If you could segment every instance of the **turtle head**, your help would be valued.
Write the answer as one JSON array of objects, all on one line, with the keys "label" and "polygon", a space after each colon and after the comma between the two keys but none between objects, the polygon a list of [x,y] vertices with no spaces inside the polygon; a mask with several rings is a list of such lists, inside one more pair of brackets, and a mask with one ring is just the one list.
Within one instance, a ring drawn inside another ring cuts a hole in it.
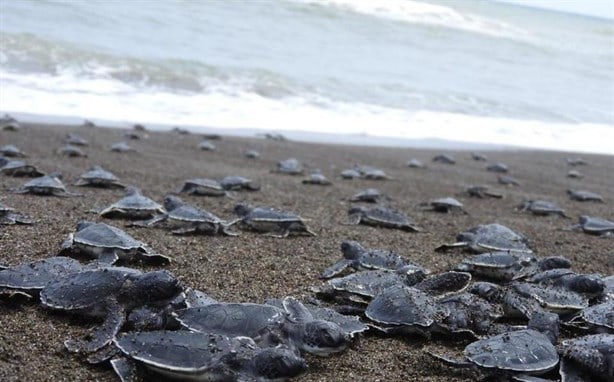
[{"label": "turtle head", "polygon": [[313,321],[304,322],[302,326],[302,339],[298,345],[301,350],[320,356],[325,356],[342,351],[347,347],[350,339],[344,330],[337,324],[329,321],[321,320],[311,320]]},{"label": "turtle head", "polygon": [[166,270],[158,271],[148,272],[140,276],[130,287],[126,293],[128,297],[141,303],[140,305],[150,304],[160,302],[166,304],[184,290],[179,280],[172,274]]},{"label": "turtle head", "polygon": [[571,279],[569,285],[569,289],[575,292],[586,294],[594,296],[598,296],[602,294],[605,288],[605,284],[603,280],[599,277],[595,275],[577,275]]},{"label": "turtle head", "polygon": [[0,156],[0,167],[5,165],[11,161],[7,158],[3,156]]},{"label": "turtle head", "polygon": [[461,232],[456,236],[456,240],[457,242],[468,243],[473,243],[475,240],[475,234],[471,232]]},{"label": "turtle head", "polygon": [[296,377],[300,375],[306,371],[307,367],[305,360],[297,353],[285,347],[277,347],[273,348],[266,348],[258,351],[253,357],[250,362],[253,374],[257,378],[265,380],[283,380]]},{"label": "turtle head", "polygon": [[80,221],[79,221],[76,226],[76,231],[80,231],[96,223],[93,223],[95,222],[84,220]]},{"label": "turtle head", "polygon": [[94,165],[89,168],[89,171],[101,171],[104,169],[100,166],[98,165]]},{"label": "turtle head", "polygon": [[540,332],[547,336],[550,341],[554,344],[556,344],[558,340],[560,332],[560,321],[559,317],[556,313],[548,312],[535,312],[531,317],[528,323],[527,328],[535,330]]},{"label": "turtle head", "polygon": [[167,195],[164,199],[164,207],[167,211],[171,211],[176,209],[184,205],[184,203],[182,199],[176,196],[172,195]]},{"label": "turtle head", "polygon": [[345,258],[351,260],[356,260],[365,249],[361,244],[356,241],[347,240],[342,242],[341,246],[341,250]]},{"label": "turtle head", "polygon": [[132,186],[128,186],[125,190],[125,196],[139,195],[141,192],[139,188]]},{"label": "turtle head", "polygon": [[538,261],[539,269],[543,271],[554,269],[560,269],[562,268],[567,269],[571,268],[571,262],[564,257],[560,256],[550,256],[541,259]]},{"label": "turtle head", "polygon": [[60,180],[64,177],[63,176],[60,171],[55,171],[50,173],[46,175],[48,176],[59,180]]},{"label": "turtle head", "polygon": [[366,211],[365,207],[361,206],[356,206],[358,207],[353,207],[349,209],[348,214],[350,215],[359,214],[359,215],[364,213]]},{"label": "turtle head", "polygon": [[240,203],[234,206],[234,213],[239,216],[243,217],[249,214],[249,213],[252,209],[251,206],[246,203]]},{"label": "turtle head", "polygon": [[480,296],[488,301],[492,302],[497,299],[497,297],[501,289],[498,285],[488,282],[475,282],[468,288],[468,292]]}]

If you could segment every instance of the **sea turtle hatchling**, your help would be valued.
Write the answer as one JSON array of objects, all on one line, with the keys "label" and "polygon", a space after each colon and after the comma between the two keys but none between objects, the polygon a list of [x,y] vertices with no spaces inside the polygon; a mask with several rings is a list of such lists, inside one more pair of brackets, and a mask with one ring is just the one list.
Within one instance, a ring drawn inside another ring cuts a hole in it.
[{"label": "sea turtle hatchling", "polygon": [[477,277],[482,277],[495,280],[508,281],[518,279],[534,273],[538,266],[538,261],[533,255],[518,252],[514,253],[505,251],[507,252],[489,252],[471,256],[465,259],[454,268],[458,271],[468,272]]},{"label": "sea turtle hatchling", "polygon": [[471,152],[470,154],[472,159],[476,161],[481,161],[486,162],[487,160],[486,156],[485,156],[482,154],[475,152]]},{"label": "sea turtle hatchling", "polygon": [[2,270],[0,270],[0,288],[5,288],[9,291],[19,291],[31,297],[36,296],[46,286],[57,281],[66,275],[84,270],[84,266],[80,264],[77,260],[65,257],[52,257],[44,259],[16,265]]},{"label": "sea turtle hatchling", "polygon": [[533,252],[529,245],[528,239],[522,234],[516,232],[505,226],[495,223],[492,224],[480,225],[458,234],[456,238],[457,242],[450,244],[444,244],[434,249],[437,251],[443,251],[454,248],[467,248],[474,252],[504,251],[529,253]]},{"label": "sea turtle hatchling", "polygon": [[450,165],[454,165],[456,162],[454,158],[450,155],[446,154],[440,154],[433,157],[432,161],[437,163],[441,163]]},{"label": "sea turtle hatchling", "polygon": [[607,301],[585,308],[576,316],[571,319],[568,323],[574,326],[581,327],[590,330],[595,333],[607,333],[614,334],[614,300],[607,300]]},{"label": "sea turtle hatchling", "polygon": [[241,221],[241,219],[237,219],[229,222],[225,222],[213,214],[209,212],[185,203],[178,197],[171,195],[167,195],[164,200],[164,206],[167,212],[161,215],[156,216],[149,220],[135,224],[150,226],[169,220],[177,225],[171,233],[178,234],[202,233],[209,234],[223,234],[231,236],[236,236],[239,234],[228,230],[231,226]]},{"label": "sea turtle hatchling", "polygon": [[133,151],[137,151],[131,147],[127,142],[123,141],[112,144],[108,149],[112,152],[124,153]]},{"label": "sea turtle hatchling", "polygon": [[520,182],[515,178],[511,176],[507,175],[499,175],[497,178],[498,183],[508,186],[520,186]]},{"label": "sea turtle hatchling", "polygon": [[158,262],[166,264],[170,262],[170,259],[164,255],[151,253],[148,247],[143,243],[135,239],[122,230],[104,223],[96,223],[88,221],[82,221],[77,224],[75,233],[71,233],[63,243],[61,253],[83,255],[95,259],[101,263],[112,264],[119,259],[128,261],[138,259]]},{"label": "sea turtle hatchling", "polygon": [[371,188],[367,188],[353,195],[349,200],[352,202],[357,202],[378,203],[381,199],[388,200],[391,199],[382,193],[379,189]]},{"label": "sea turtle hatchling", "polygon": [[289,159],[282,160],[277,163],[277,168],[274,172],[291,175],[300,175],[304,173],[303,165],[295,158],[287,158]]},{"label": "sea turtle hatchling", "polygon": [[18,121],[13,117],[7,114],[6,114],[1,118],[0,119],[0,130],[9,131],[18,131],[21,127]]},{"label": "sea turtle hatchling", "polygon": [[88,144],[87,140],[86,140],[77,134],[75,133],[68,133],[65,140],[68,145],[81,146],[87,146]]},{"label": "sea turtle hatchling", "polygon": [[587,161],[580,157],[575,157],[577,158],[568,157],[570,158],[566,158],[566,161],[567,165],[572,166],[588,165]]},{"label": "sea turtle hatchling", "polygon": [[361,177],[361,173],[355,169],[344,169],[340,174],[343,179],[356,179]]},{"label": "sea turtle hatchling", "polygon": [[3,156],[0,156],[0,172],[5,175],[17,177],[40,177],[44,175],[44,173],[38,170],[35,166],[27,164],[25,161],[19,160],[14,160],[7,158]]},{"label": "sea turtle hatchling", "polygon": [[15,209],[8,206],[0,202],[0,225],[26,224],[32,224],[33,222],[31,218],[21,213],[15,211]]},{"label": "sea turtle hatchling", "polygon": [[601,236],[610,236],[614,235],[614,222],[603,218],[598,217],[594,217],[586,215],[579,216],[579,224],[572,225],[569,229],[578,231],[582,231],[589,234]]},{"label": "sea turtle hatchling", "polygon": [[9,145],[4,145],[0,147],[0,154],[5,156],[8,157],[26,157],[26,154],[14,145],[8,144]]},{"label": "sea turtle hatchling", "polygon": [[125,193],[124,197],[100,211],[99,212],[100,216],[107,217],[121,217],[131,219],[138,219],[149,218],[155,215],[167,213],[162,205],[143,195],[139,189],[134,187],[127,187]]},{"label": "sea turtle hatchling", "polygon": [[499,162],[495,162],[497,163],[492,163],[486,166],[486,170],[491,172],[502,173],[506,173],[509,171],[508,166],[503,163]]},{"label": "sea turtle hatchling", "polygon": [[307,226],[302,218],[296,214],[275,209],[268,207],[253,207],[243,203],[239,203],[234,207],[234,211],[241,219],[242,224],[257,232],[265,232],[267,235],[280,238],[286,237],[291,234],[302,234],[312,236],[316,236],[315,232],[311,231]]},{"label": "sea turtle hatchling", "polygon": [[466,188],[465,193],[472,197],[483,198],[490,197],[495,198],[499,198],[497,199],[503,198],[503,194],[491,190],[489,186],[483,185],[474,185]]},{"label": "sea turtle hatchling", "polygon": [[217,181],[212,179],[204,178],[195,178],[193,179],[189,179],[185,181],[183,187],[178,191],[181,193],[185,193],[193,195],[204,196],[223,196],[227,195],[227,190]]},{"label": "sea turtle hatchling", "polygon": [[601,379],[605,381],[614,379],[614,368],[612,362],[614,358],[614,334],[593,334],[562,341],[561,347],[561,375],[564,381],[569,381],[574,380],[581,381]]},{"label": "sea turtle hatchling", "polygon": [[197,147],[201,150],[204,151],[212,151],[216,150],[216,146],[209,140],[205,139],[199,143]]},{"label": "sea turtle hatchling", "polygon": [[529,200],[522,203],[516,207],[516,210],[521,211],[527,211],[539,216],[556,215],[566,218],[569,218],[565,213],[564,209],[560,208],[555,204],[551,202],[542,200]]},{"label": "sea turtle hatchling", "polygon": [[232,176],[227,176],[220,180],[220,184],[224,190],[231,191],[247,190],[248,191],[256,191],[260,190],[260,185],[256,183],[250,179],[240,176],[230,175]]},{"label": "sea turtle hatchling", "polygon": [[126,186],[119,182],[119,179],[115,175],[99,166],[92,166],[88,171],[81,175],[79,180],[73,185],[78,186],[84,186],[99,187],[103,188],[112,187],[125,188]]},{"label": "sea turtle hatchling", "polygon": [[11,192],[20,194],[24,194],[28,193],[43,196],[58,196],[62,197],[69,196],[84,196],[81,194],[68,192],[61,180],[61,175],[58,173],[53,173],[30,180],[18,188],[11,189]]},{"label": "sea turtle hatchling", "polygon": [[386,172],[382,169],[370,166],[363,166],[357,165],[356,168],[361,173],[361,178],[371,180],[391,180],[392,178],[386,174]]},{"label": "sea turtle hatchling", "polygon": [[151,373],[164,379],[169,378],[173,380],[230,381],[283,381],[300,375],[308,369],[305,361],[294,351],[285,347],[259,349],[249,338],[232,338],[222,335],[181,331],[154,331],[146,332],[123,333],[114,339],[114,344],[122,353],[124,357],[117,357],[111,360],[111,365],[122,382],[138,380],[139,371],[135,363],[147,369],[151,378]]},{"label": "sea turtle hatchling", "polygon": [[466,212],[463,208],[463,204],[456,199],[451,197],[446,197],[442,198],[434,199],[427,202],[418,204],[418,207],[424,210],[431,210],[437,212],[447,213],[451,211],[460,211],[466,214]]},{"label": "sea turtle hatchling", "polygon": [[87,157],[88,155],[82,150],[78,147],[70,144],[64,146],[57,150],[57,153],[71,158],[83,157]]},{"label": "sea turtle hatchling", "polygon": [[318,185],[331,185],[332,183],[325,175],[320,172],[320,170],[314,170],[309,174],[307,178],[303,179],[302,182],[303,184]]},{"label": "sea turtle hatchling", "polygon": [[348,210],[351,225],[363,224],[380,227],[400,229],[402,230],[414,232],[421,232],[421,230],[406,214],[400,211],[381,206],[377,206],[369,208],[361,206],[353,207]]},{"label": "sea turtle hatchling", "polygon": [[411,159],[406,162],[406,166],[410,168],[423,168],[426,166],[419,160],[414,158],[412,159]]},{"label": "sea turtle hatchling", "polygon": [[251,149],[247,149],[244,154],[246,158],[254,159],[258,159],[260,157],[260,153],[256,150]]},{"label": "sea turtle hatchling", "polygon": [[587,201],[598,202],[604,203],[603,197],[598,194],[590,191],[580,190],[568,189],[567,192],[571,200],[579,201],[583,202]]},{"label": "sea turtle hatchling", "polygon": [[578,274],[568,268],[558,268],[542,270],[523,280],[530,283],[551,286],[578,293],[590,298],[597,298],[603,295],[605,288],[605,283],[600,275],[594,274]]},{"label": "sea turtle hatchling", "polygon": [[567,177],[569,178],[576,179],[580,179],[584,177],[584,176],[580,171],[576,170],[569,170],[567,173]]},{"label": "sea turtle hatchling", "polygon": [[92,335],[90,341],[74,340],[65,340],[65,345],[70,352],[93,352],[103,347],[111,342],[125,321],[128,313],[135,308],[146,305],[153,306],[158,305],[165,306],[178,295],[183,289],[178,279],[167,271],[156,271],[144,273],[134,269],[121,267],[102,267],[69,274],[53,283],[46,285],[40,293],[40,299],[43,306],[53,309],[93,317],[103,318],[104,322]]}]

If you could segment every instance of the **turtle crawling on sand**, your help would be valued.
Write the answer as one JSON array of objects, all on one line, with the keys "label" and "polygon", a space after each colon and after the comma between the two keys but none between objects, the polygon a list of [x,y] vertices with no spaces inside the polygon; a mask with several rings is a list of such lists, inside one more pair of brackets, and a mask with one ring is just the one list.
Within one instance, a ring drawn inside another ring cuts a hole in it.
[{"label": "turtle crawling on sand", "polygon": [[86,140],[77,134],[75,133],[68,133],[66,136],[66,140],[65,140],[68,145],[79,146],[87,146],[88,144],[87,140]]},{"label": "turtle crawling on sand", "polygon": [[454,210],[466,213],[466,212],[463,208],[463,204],[456,199],[451,197],[445,197],[431,200],[431,201],[419,204],[418,207],[424,210],[431,210],[437,212],[447,213]]},{"label": "turtle crawling on sand", "polygon": [[490,190],[490,187],[485,185],[474,185],[466,188],[465,193],[472,197],[483,198],[489,197],[496,198],[503,198],[502,194],[498,192]]},{"label": "turtle crawling on sand", "polygon": [[287,237],[291,234],[303,234],[311,236],[317,236],[314,232],[309,229],[302,218],[296,214],[275,209],[268,207],[253,207],[243,203],[239,203],[234,207],[234,211],[241,219],[242,224],[255,231],[264,232],[269,236],[281,238]]},{"label": "turtle crawling on sand", "polygon": [[468,248],[474,252],[504,251],[517,252],[532,253],[528,240],[525,236],[512,230],[505,226],[495,223],[493,224],[479,225],[464,232],[459,233],[456,238],[457,242],[452,244],[446,244],[439,246],[434,250],[441,251],[453,248]]},{"label": "turtle crawling on sand", "polygon": [[357,207],[352,207],[348,212],[351,225],[363,224],[380,227],[401,229],[402,230],[416,232],[420,232],[421,230],[407,215],[400,211],[381,206],[378,206],[370,208],[361,206]]},{"label": "turtle crawling on sand", "polygon": [[277,163],[277,168],[274,172],[291,175],[301,175],[304,171],[303,166],[298,159],[294,158],[288,158]]},{"label": "turtle crawling on sand", "polygon": [[237,191],[241,190],[256,191],[260,190],[260,185],[256,183],[250,179],[240,176],[231,175],[233,176],[227,176],[222,179],[219,183],[224,190],[231,191]]},{"label": "turtle crawling on sand", "polygon": [[124,153],[133,151],[137,151],[131,147],[127,142],[123,141],[112,144],[109,149],[109,150],[113,152]]},{"label": "turtle crawling on sand", "polygon": [[579,216],[579,224],[572,225],[569,229],[577,231],[582,231],[586,233],[601,236],[610,236],[614,235],[614,222],[603,218],[598,217],[594,217],[586,215]]},{"label": "turtle crawling on sand", "polygon": [[15,209],[8,206],[0,202],[0,225],[26,224],[32,224],[33,222],[31,218],[25,215],[15,211]]},{"label": "turtle crawling on sand", "polygon": [[87,157],[88,155],[78,147],[69,144],[64,146],[57,150],[58,154],[64,155],[71,158],[83,157]]},{"label": "turtle crawling on sand", "polygon": [[315,171],[311,172],[307,178],[302,180],[303,185],[304,184],[319,185],[330,185],[332,184],[330,180],[318,170],[313,170]]},{"label": "turtle crawling on sand", "polygon": [[125,188],[126,186],[119,182],[119,179],[115,175],[99,166],[92,166],[88,171],[81,175],[80,179],[73,185],[78,186],[84,186],[99,187],[103,188],[112,187]]},{"label": "turtle crawling on sand", "polygon": [[588,201],[599,202],[603,203],[604,202],[603,198],[599,194],[589,191],[584,190],[580,190],[568,189],[567,192],[571,200],[579,201],[583,202]]},{"label": "turtle crawling on sand", "polygon": [[215,180],[206,178],[195,178],[193,179],[189,179],[185,181],[183,187],[178,191],[181,193],[185,193],[193,195],[204,196],[224,196],[228,194],[226,190],[221,183]]},{"label": "turtle crawling on sand", "polygon": [[84,266],[76,260],[61,256],[63,257],[52,257],[41,260],[20,264],[4,269],[0,270],[0,288],[6,288],[9,292],[18,291],[30,297],[37,296],[40,291],[47,285],[57,282],[66,275],[84,270]]},{"label": "turtle crawling on sand", "polygon": [[0,171],[2,174],[17,177],[40,177],[45,174],[32,165],[28,165],[25,161],[19,160],[14,160],[7,158],[3,156],[0,156]]},{"label": "turtle crawling on sand", "polygon": [[350,199],[351,202],[357,202],[378,203],[382,199],[389,200],[390,198],[382,193],[379,189],[371,188],[367,188],[353,195]]},{"label": "turtle crawling on sand", "polygon": [[548,201],[538,200],[529,200],[522,203],[516,207],[516,210],[523,211],[527,211],[539,216],[556,215],[563,217],[568,218],[564,210],[553,203]]},{"label": "turtle crawling on sand", "polygon": [[62,197],[71,196],[84,196],[80,194],[68,192],[61,180],[61,174],[57,173],[53,173],[30,180],[18,188],[11,189],[11,192],[20,194],[24,194],[28,193],[43,196],[58,196]]},{"label": "turtle crawling on sand", "polygon": [[149,198],[143,195],[139,189],[134,187],[127,187],[125,193],[124,197],[99,212],[100,215],[104,217],[121,217],[131,219],[137,219],[148,218],[158,214],[163,214],[166,212],[163,206]]},{"label": "turtle crawling on sand", "polygon": [[450,155],[446,154],[440,154],[433,157],[432,161],[437,163],[441,163],[450,165],[454,165],[456,162],[454,158]]},{"label": "turtle crawling on sand", "polygon": [[14,145],[8,144],[9,145],[4,145],[0,147],[0,154],[7,157],[26,157],[26,154]]}]

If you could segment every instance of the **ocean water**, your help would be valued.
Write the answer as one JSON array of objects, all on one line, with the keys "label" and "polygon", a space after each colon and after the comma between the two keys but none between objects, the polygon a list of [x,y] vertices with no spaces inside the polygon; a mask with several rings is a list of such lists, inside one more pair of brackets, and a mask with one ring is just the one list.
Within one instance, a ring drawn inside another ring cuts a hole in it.
[{"label": "ocean water", "polygon": [[205,1],[77,1],[0,1],[0,111],[27,116],[62,116],[126,126],[137,122],[160,128],[180,126],[196,131],[211,127],[241,131],[278,131],[289,136],[343,142],[358,137],[364,142],[399,144],[416,140],[449,141],[614,154],[614,21],[519,7],[492,1],[335,0]]}]

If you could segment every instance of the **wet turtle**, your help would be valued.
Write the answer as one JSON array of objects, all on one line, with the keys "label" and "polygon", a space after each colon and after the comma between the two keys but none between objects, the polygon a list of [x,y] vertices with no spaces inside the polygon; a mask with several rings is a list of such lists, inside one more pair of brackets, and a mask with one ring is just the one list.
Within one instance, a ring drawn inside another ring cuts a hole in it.
[{"label": "wet turtle", "polygon": [[198,144],[198,149],[205,151],[212,151],[216,150],[216,146],[210,141],[205,139]]},{"label": "wet turtle", "polygon": [[79,148],[73,145],[66,145],[57,150],[58,154],[64,155],[68,157],[87,157],[88,155],[83,151]]},{"label": "wet turtle", "polygon": [[45,259],[21,264],[0,270],[0,288],[6,288],[11,291],[20,291],[29,296],[37,296],[40,291],[46,286],[56,282],[66,275],[84,270],[84,266],[77,261],[73,259],[65,257],[51,257]]},{"label": "wet turtle", "polygon": [[93,352],[109,344],[113,339],[125,321],[127,315],[131,310],[144,305],[166,305],[183,290],[177,278],[167,271],[158,271],[143,273],[134,269],[119,267],[103,267],[69,274],[61,279],[44,287],[40,293],[40,300],[45,307],[91,317],[103,318],[103,324],[93,333],[91,341],[71,340],[65,341],[65,345],[70,352]]},{"label": "wet turtle", "polygon": [[566,161],[567,165],[571,166],[575,166],[586,165],[588,164],[584,159],[579,157],[575,158],[573,158],[569,157],[571,158],[566,158]]},{"label": "wet turtle", "polygon": [[500,193],[495,191],[491,191],[489,186],[483,185],[474,185],[466,188],[465,191],[469,196],[481,198],[490,197],[497,198],[501,198],[504,196]]},{"label": "wet turtle", "polygon": [[603,199],[600,195],[593,192],[588,191],[584,190],[578,190],[568,189],[567,192],[571,200],[580,201],[584,202],[585,201],[602,202],[603,204],[604,200]]},{"label": "wet turtle", "polygon": [[240,176],[226,176],[219,182],[223,189],[229,191],[236,191],[241,190],[256,191],[260,190],[260,185],[254,182],[250,179]]},{"label": "wet turtle", "polygon": [[351,225],[364,224],[374,226],[399,229],[414,232],[421,232],[421,230],[407,215],[400,211],[381,206],[379,206],[368,208],[361,206],[350,208],[348,212]]},{"label": "wet turtle", "polygon": [[21,127],[18,121],[13,117],[7,114],[6,114],[1,118],[0,119],[0,129],[6,131],[16,131],[20,129]]},{"label": "wet turtle", "polygon": [[239,203],[234,207],[234,211],[241,219],[242,224],[257,232],[265,232],[270,236],[281,238],[286,237],[291,234],[303,234],[312,236],[316,236],[315,232],[311,231],[305,223],[304,219],[293,213],[279,210],[268,207],[253,207],[243,203]]},{"label": "wet turtle", "polygon": [[583,274],[578,274],[567,268],[558,268],[544,270],[532,275],[525,280],[526,282],[551,286],[579,293],[590,298],[599,297],[603,294],[605,287],[605,283],[599,275]]},{"label": "wet turtle", "polygon": [[[194,308],[180,310],[175,314],[182,326],[192,331],[207,333],[221,334],[233,337],[242,336],[249,337],[266,346],[275,346],[280,341],[298,349],[317,355],[324,356],[342,351],[348,346],[350,337],[341,327],[334,322],[316,319],[306,307],[299,301],[291,297],[287,297],[282,300],[283,309],[267,304],[239,303],[220,303]],[[280,329],[281,333],[275,332]]]},{"label": "wet turtle", "polygon": [[354,179],[359,178],[361,177],[361,173],[355,169],[346,169],[341,172],[341,174],[340,174],[343,179]]},{"label": "wet turtle", "polygon": [[567,177],[569,178],[576,179],[580,179],[584,177],[584,175],[580,172],[576,170],[569,170],[567,173]]},{"label": "wet turtle", "polygon": [[107,217],[121,217],[131,219],[138,219],[149,218],[155,215],[167,213],[162,205],[143,195],[139,189],[135,187],[126,187],[125,196],[122,198],[99,212],[100,216]]},{"label": "wet turtle", "polygon": [[500,175],[497,177],[498,183],[508,186],[520,186],[520,182],[518,180],[511,176],[507,175]]},{"label": "wet turtle", "polygon": [[548,201],[538,200],[527,200],[516,207],[516,210],[521,211],[527,211],[539,216],[556,215],[566,218],[568,218],[564,210],[553,203]]},{"label": "wet turtle", "polygon": [[437,251],[442,251],[454,248],[467,248],[474,252],[504,251],[530,253],[533,252],[529,245],[528,239],[523,235],[514,231],[507,227],[496,223],[493,224],[479,225],[464,232],[459,233],[456,238],[457,242],[452,244],[444,244],[434,249]]},{"label": "wet turtle", "polygon": [[91,166],[88,171],[81,175],[80,179],[73,185],[78,186],[85,186],[100,187],[104,188],[111,187],[125,188],[126,186],[118,181],[119,180],[115,175],[110,172],[105,170],[100,166]]},{"label": "wet turtle", "polygon": [[343,241],[341,244],[341,250],[343,254],[343,259],[324,270],[321,274],[321,278],[330,278],[339,274],[349,267],[359,270],[366,269],[373,269],[396,270],[403,268],[407,271],[410,269],[404,267],[414,267],[415,269],[424,273],[428,273],[424,268],[405,259],[396,253],[391,251],[380,249],[369,249],[365,248],[359,243],[355,241]]},{"label": "wet turtle", "polygon": [[309,174],[307,178],[302,180],[303,185],[304,184],[319,185],[330,185],[332,184],[330,180],[318,170],[314,170]]},{"label": "wet turtle", "polygon": [[440,154],[433,157],[432,161],[434,162],[452,165],[456,163],[455,159],[450,155],[446,154]]},{"label": "wet turtle", "polygon": [[614,334],[614,300],[609,300],[602,303],[591,306],[584,309],[576,316],[569,321],[570,324],[590,330],[597,333],[607,333]]},{"label": "wet turtle", "polygon": [[15,209],[8,206],[0,202],[0,225],[26,224],[32,224],[33,222],[31,218],[25,215],[15,211]]},{"label": "wet turtle", "polygon": [[412,168],[423,168],[426,166],[420,160],[416,159],[411,159],[406,162],[406,166]]},{"label": "wet turtle", "polygon": [[300,175],[304,173],[303,165],[295,158],[288,158],[277,163],[277,168],[274,172],[291,175]]},{"label": "wet turtle", "polygon": [[459,334],[473,338],[477,338],[482,335],[489,333],[492,329],[493,323],[499,319],[504,315],[503,309],[497,304],[492,303],[474,294],[466,293],[456,293],[446,296],[437,299],[436,303],[444,308],[443,312],[447,311],[451,313],[444,317],[438,317],[431,331],[441,333],[445,335],[452,335],[455,339]]},{"label": "wet turtle", "polygon": [[69,235],[62,245],[62,253],[77,254],[86,256],[95,259],[99,262],[103,263],[112,264],[119,259],[124,260],[129,260],[140,259],[164,263],[169,263],[171,259],[160,254],[151,253],[148,247],[143,243],[135,239],[122,230],[104,223],[97,223],[86,221],[80,221],[76,227],[76,232]]},{"label": "wet turtle", "polygon": [[68,133],[65,140],[68,145],[77,146],[87,146],[88,144],[87,140],[86,140],[77,134],[75,133]]},{"label": "wet turtle", "polygon": [[147,370],[164,379],[183,380],[238,381],[279,381],[299,376],[307,369],[305,361],[295,352],[285,347],[260,349],[248,338],[231,338],[226,336],[206,333],[196,333],[185,331],[155,331],[151,332],[126,333],[120,335],[113,340],[115,345],[126,358],[114,358],[110,363],[122,382],[136,380],[139,372],[134,363],[144,366]]},{"label": "wet turtle", "polygon": [[24,184],[19,188],[11,189],[11,192],[22,194],[29,193],[37,195],[46,196],[50,195],[63,197],[68,196],[82,196],[81,194],[68,192],[61,181],[61,175],[58,173],[52,173],[41,177],[35,178]]},{"label": "wet turtle", "polygon": [[260,153],[256,150],[251,149],[247,149],[244,154],[246,158],[255,159],[259,158],[260,157]]},{"label": "wet turtle", "polygon": [[18,160],[14,160],[4,157],[0,157],[0,171],[2,174],[17,177],[40,177],[45,174],[40,171],[33,165],[29,165],[24,161]]},{"label": "wet turtle", "polygon": [[495,162],[497,163],[492,163],[487,166],[486,169],[487,171],[499,173],[506,173],[509,171],[508,166],[500,162]]},{"label": "wet turtle", "polygon": [[126,152],[137,151],[130,146],[129,146],[127,142],[123,141],[112,144],[109,149],[109,150],[113,152],[125,153]]},{"label": "wet turtle", "polygon": [[475,152],[471,152],[471,158],[476,161],[483,161],[483,162],[487,161],[487,158],[482,154]]},{"label": "wet turtle", "polygon": [[203,196],[223,196],[227,195],[227,191],[224,188],[221,183],[215,180],[206,178],[195,178],[193,179],[189,179],[185,181],[183,186],[178,192],[194,195]]},{"label": "wet turtle", "polygon": [[8,144],[9,145],[4,145],[0,147],[0,154],[1,154],[7,157],[27,157],[25,156],[27,155],[14,145]]},{"label": "wet turtle", "polygon": [[610,236],[614,235],[614,221],[607,220],[599,217],[592,217],[587,215],[583,215],[579,217],[579,223],[568,228],[570,229],[579,231],[580,230],[586,233],[601,236]]},{"label": "wet turtle", "polygon": [[[594,334],[572,339],[564,340],[561,345],[561,355],[562,359],[561,370],[561,374],[563,381],[572,380],[595,380],[595,378],[599,378],[605,381],[614,379],[614,368],[612,365],[612,359],[614,359],[614,334]],[[578,374],[584,375],[583,379],[572,379],[571,376],[577,376]]]},{"label": "wet turtle", "polygon": [[447,213],[454,210],[459,211],[466,213],[466,212],[463,208],[463,204],[456,199],[451,197],[446,197],[442,198],[434,199],[427,202],[418,204],[418,207],[424,210],[430,210],[438,212]]},{"label": "wet turtle", "polygon": [[352,202],[358,202],[379,203],[380,199],[389,200],[390,198],[382,193],[379,189],[371,188],[367,188],[353,195],[349,200]]},{"label": "wet turtle", "polygon": [[165,221],[170,220],[178,226],[173,229],[172,233],[177,234],[205,233],[206,234],[225,234],[231,236],[236,236],[239,234],[228,230],[231,226],[241,221],[241,219],[237,219],[229,222],[225,222],[213,214],[209,212],[185,203],[178,197],[171,195],[167,195],[164,200],[164,206],[167,212],[161,215],[156,216],[149,220],[137,225],[145,225],[150,226]]},{"label": "wet turtle", "polygon": [[538,260],[530,254],[506,252],[488,252],[469,257],[464,260],[454,268],[459,271],[469,272],[475,276],[496,280],[509,281],[525,277],[535,272],[538,268]]}]

